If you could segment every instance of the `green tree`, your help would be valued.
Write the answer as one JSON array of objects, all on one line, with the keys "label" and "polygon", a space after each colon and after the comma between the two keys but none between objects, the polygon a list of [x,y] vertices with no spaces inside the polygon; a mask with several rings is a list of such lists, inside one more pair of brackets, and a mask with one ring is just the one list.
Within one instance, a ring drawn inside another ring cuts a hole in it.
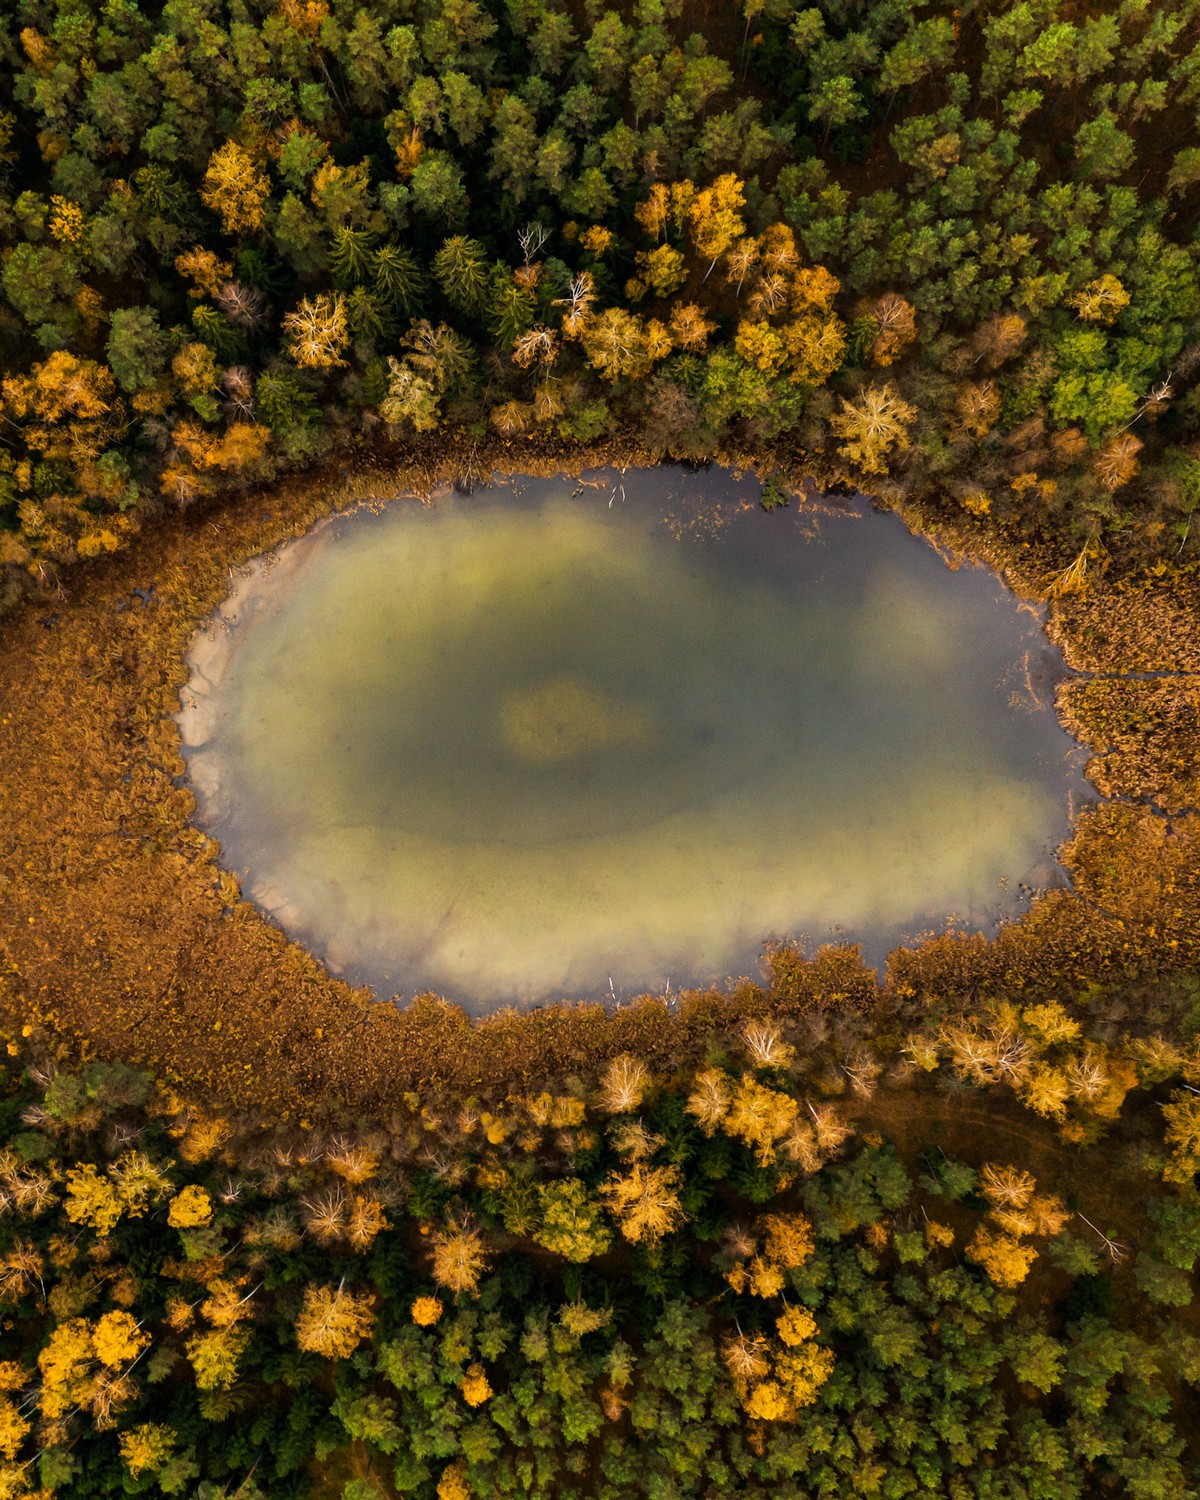
[{"label": "green tree", "polygon": [[597,91],[602,94],[613,92],[626,75],[629,63],[629,30],[617,11],[607,10],[595,23],[584,48]]},{"label": "green tree", "polygon": [[45,331],[42,341],[47,348],[58,347],[78,327],[78,317],[70,302],[80,289],[81,279],[73,258],[57,249],[23,241],[12,249],[4,263],[2,277],[4,293],[10,304],[28,323]]},{"label": "green tree", "polygon": [[546,1185],[539,1188],[541,1222],[533,1236],[539,1244],[572,1262],[585,1262],[607,1252],[613,1239],[599,1202],[592,1196],[585,1184],[576,1178],[562,1183]]},{"label": "green tree", "polygon": [[395,1453],[404,1441],[405,1433],[397,1421],[397,1408],[394,1400],[371,1392],[351,1398],[340,1398],[335,1404],[333,1410],[350,1436],[385,1454]]},{"label": "green tree", "polygon": [[563,71],[577,38],[569,16],[560,11],[550,10],[542,15],[538,25],[529,42],[530,51],[539,72],[549,77],[555,77]]},{"label": "green tree", "polygon": [[523,201],[530,188],[538,153],[538,137],[534,114],[527,105],[514,94],[509,94],[501,101],[493,119],[493,137],[490,176],[499,180],[504,192],[518,203]]},{"label": "green tree", "polygon": [[1050,399],[1050,411],[1055,420],[1064,426],[1073,423],[1081,424],[1092,443],[1098,443],[1106,434],[1128,422],[1134,415],[1138,402],[1137,392],[1126,378],[1108,371],[1085,373],[1081,371],[1062,376],[1053,386]]},{"label": "green tree", "polygon": [[1046,1333],[1032,1329],[1025,1325],[1019,1325],[1012,1330],[1010,1361],[1014,1373],[1019,1381],[1045,1394],[1052,1390],[1061,1380],[1064,1352],[1059,1342]]},{"label": "green tree", "polygon": [[372,252],[374,237],[369,231],[343,226],[334,231],[328,257],[329,269],[337,285],[347,291],[357,283],[367,280],[372,264]]},{"label": "green tree", "polygon": [[425,219],[444,227],[455,228],[465,223],[468,214],[469,200],[461,168],[448,152],[440,150],[424,150],[410,178],[414,207]]},{"label": "green tree", "polygon": [[1167,184],[1168,192],[1174,194],[1191,188],[1200,182],[1200,147],[1185,147],[1174,154]]},{"label": "green tree", "polygon": [[370,258],[369,271],[373,285],[378,295],[399,311],[411,317],[419,311],[427,291],[426,279],[413,253],[392,241],[378,247]]},{"label": "green tree", "polygon": [[853,79],[844,74],[823,81],[806,99],[809,117],[813,122],[824,126],[823,143],[828,141],[830,132],[861,118],[865,112],[861,97]]},{"label": "green tree", "polygon": [[561,198],[568,180],[568,174],[575,157],[575,149],[567,136],[557,128],[553,128],[543,138],[538,149],[536,169],[539,182],[546,191]]},{"label": "green tree", "polygon": [[459,235],[446,240],[433,258],[433,270],[439,286],[451,305],[463,312],[470,314],[481,314],[488,301],[490,289],[489,269],[483,248],[478,241]]},{"label": "green tree", "polygon": [[911,87],[936,70],[945,70],[954,51],[954,34],[951,22],[942,16],[915,24],[884,57],[879,74],[879,87],[892,94],[902,87]]},{"label": "green tree", "polygon": [[1069,22],[1056,22],[1042,30],[1023,48],[1017,63],[1017,76],[1023,80],[1033,78],[1056,79],[1073,76],[1074,61],[1078,38],[1077,28]]},{"label": "green tree", "polygon": [[519,336],[532,326],[536,313],[536,304],[533,294],[526,288],[515,281],[510,269],[501,262],[493,270],[487,320],[489,331],[501,349],[510,352]]},{"label": "green tree", "polygon": [[481,89],[464,73],[452,70],[442,76],[441,82],[446,108],[447,121],[462,147],[470,149],[485,131],[488,116],[487,101]]},{"label": "green tree", "polygon": [[598,167],[587,167],[562,193],[562,202],[567,211],[587,219],[603,221],[616,204],[616,195],[605,173]]},{"label": "green tree", "polygon": [[1097,181],[1111,180],[1124,174],[1133,162],[1135,151],[1133,139],[1118,126],[1114,117],[1106,111],[1097,118],[1080,126],[1075,137],[1075,156],[1079,172],[1089,179]]},{"label": "green tree", "polygon": [[116,309],[112,314],[106,352],[109,363],[121,387],[131,393],[153,384],[165,368],[170,345],[168,336],[159,324],[156,313],[149,307]]},{"label": "green tree", "polygon": [[272,230],[275,246],[301,276],[314,276],[324,268],[326,261],[326,239],[321,224],[312,211],[296,193],[288,191],[279,207]]}]

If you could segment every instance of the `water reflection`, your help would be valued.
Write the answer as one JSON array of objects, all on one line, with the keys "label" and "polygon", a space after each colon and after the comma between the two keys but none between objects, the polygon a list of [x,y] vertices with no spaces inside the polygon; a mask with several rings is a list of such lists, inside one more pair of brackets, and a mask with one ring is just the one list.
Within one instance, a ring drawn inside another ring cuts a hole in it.
[{"label": "water reflection", "polygon": [[1087,795],[1070,738],[1057,723],[1041,689],[1063,670],[1038,621],[985,568],[950,569],[896,520],[861,505],[760,513],[757,482],[720,471],[629,470],[621,485],[533,479],[332,520],[247,575],[217,621],[198,638],[181,722],[202,821],[251,895],[334,967],[386,994],[431,987],[481,1011],[512,1000],[657,989],[748,972],[768,935],[861,938],[874,962],[904,935],[954,920],[979,928],[1018,908],[1017,882],[1061,880],[1052,853],[1068,828],[1069,799]]}]

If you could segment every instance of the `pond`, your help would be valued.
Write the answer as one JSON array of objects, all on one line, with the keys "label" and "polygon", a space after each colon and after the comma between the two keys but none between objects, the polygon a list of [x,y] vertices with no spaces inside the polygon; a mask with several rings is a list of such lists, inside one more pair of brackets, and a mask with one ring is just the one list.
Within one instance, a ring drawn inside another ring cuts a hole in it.
[{"label": "pond", "polygon": [[245,893],[335,971],[383,996],[435,990],[474,1012],[555,998],[625,998],[754,973],[765,940],[858,941],[876,965],[897,942],[951,926],[984,931],[1027,906],[1030,889],[1067,883],[1054,855],[1087,788],[1080,749],[1053,714],[1053,686],[1066,672],[1036,609],[1017,600],[987,568],[948,566],[933,547],[863,501],[809,500],[765,515],[755,477],[665,467],[567,478],[502,480],[466,496],[451,492],[341,514],[243,572],[230,599],[194,640],[180,723],[201,826],[217,838]]}]

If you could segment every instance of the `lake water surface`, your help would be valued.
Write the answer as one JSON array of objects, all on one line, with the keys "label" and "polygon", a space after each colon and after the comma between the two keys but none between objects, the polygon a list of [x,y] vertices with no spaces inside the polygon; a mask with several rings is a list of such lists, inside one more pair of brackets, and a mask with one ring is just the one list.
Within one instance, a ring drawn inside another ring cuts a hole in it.
[{"label": "lake water surface", "polygon": [[336,517],[245,573],[228,603],[196,639],[180,722],[201,825],[215,836],[247,893],[336,970],[384,995],[434,989],[478,1013],[509,1002],[658,991],[753,972],[764,939],[860,940],[874,963],[899,941],[952,924],[982,930],[1027,905],[1021,887],[1066,883],[1054,859],[1075,805],[1089,796],[1078,745],[1057,723],[1050,700],[1065,667],[1035,613],[981,566],[950,569],[930,546],[863,502],[819,501],[764,515],[757,480],[723,471],[662,468],[500,484]]}]

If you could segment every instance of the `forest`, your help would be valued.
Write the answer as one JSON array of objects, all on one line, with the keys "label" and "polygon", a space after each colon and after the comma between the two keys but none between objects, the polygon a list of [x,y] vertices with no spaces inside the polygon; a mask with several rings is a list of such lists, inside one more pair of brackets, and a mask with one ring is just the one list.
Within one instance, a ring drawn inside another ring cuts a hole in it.
[{"label": "forest", "polygon": [[164,515],[353,447],[449,432],[559,450],[621,429],[650,451],[701,460],[729,441],[769,460],[773,445],[866,477],[882,496],[933,498],[952,521],[1033,549],[1060,590],[1114,566],[1137,575],[1193,565],[1200,472],[1187,448],[1198,347],[1194,233],[1200,148],[1190,144],[1200,84],[1194,5],[1125,0],[1080,17],[1054,0],[972,5],[945,15],[913,3],[641,0],[624,10],[453,0],[286,0],[278,5],[172,0],[163,5],[17,2],[0,31],[4,362],[0,525],[9,592],[120,548]]},{"label": "forest", "polygon": [[[6,1358],[0,1365],[0,1482],[6,1495],[344,1496],[670,1497],[697,1494],[1183,1497],[1195,1493],[1200,1337],[1193,1296],[1200,1237],[1200,1093],[1182,1078],[1200,1080],[1196,1041],[1181,1049],[1152,1028],[1118,1038],[1112,1004],[1097,1001],[1086,1027],[1055,1002],[926,1020],[899,1039],[822,1008],[786,1025],[750,1020],[712,1046],[706,1063],[657,1077],[633,1054],[616,1054],[597,1078],[490,1098],[410,1093],[385,1119],[289,1128],[196,1101],[119,1063],[62,1067],[48,1036],[28,1026],[7,1047],[0,1270]],[[988,1158],[974,1166],[933,1143],[914,1149],[914,1104],[894,1107],[915,1076],[941,1079],[935,1115],[952,1130],[988,1120]],[[1172,998],[1195,1034],[1200,1010],[1195,989]]]},{"label": "forest", "polygon": [[[0,16],[0,1286],[0,1500],[167,1494],[191,1500],[705,1500],[715,1496],[1183,1500],[1200,1492],[1200,1190],[1200,315],[1200,0],[738,0],[9,0]],[[1072,878],[990,939],[955,931],[896,951],[878,977],[853,947],[771,947],[757,977],[679,998],[506,1012],[476,1024],[434,995],[394,1007],[348,987],[263,918],[197,826],[175,722],[187,643],[242,563],[336,509],[403,490],[656,460],[739,465],[764,477],[764,509],[830,486],[860,488],[955,556],[987,560],[1048,615],[1070,669],[1057,703],[1103,800],[1080,812],[1062,859]]]}]

